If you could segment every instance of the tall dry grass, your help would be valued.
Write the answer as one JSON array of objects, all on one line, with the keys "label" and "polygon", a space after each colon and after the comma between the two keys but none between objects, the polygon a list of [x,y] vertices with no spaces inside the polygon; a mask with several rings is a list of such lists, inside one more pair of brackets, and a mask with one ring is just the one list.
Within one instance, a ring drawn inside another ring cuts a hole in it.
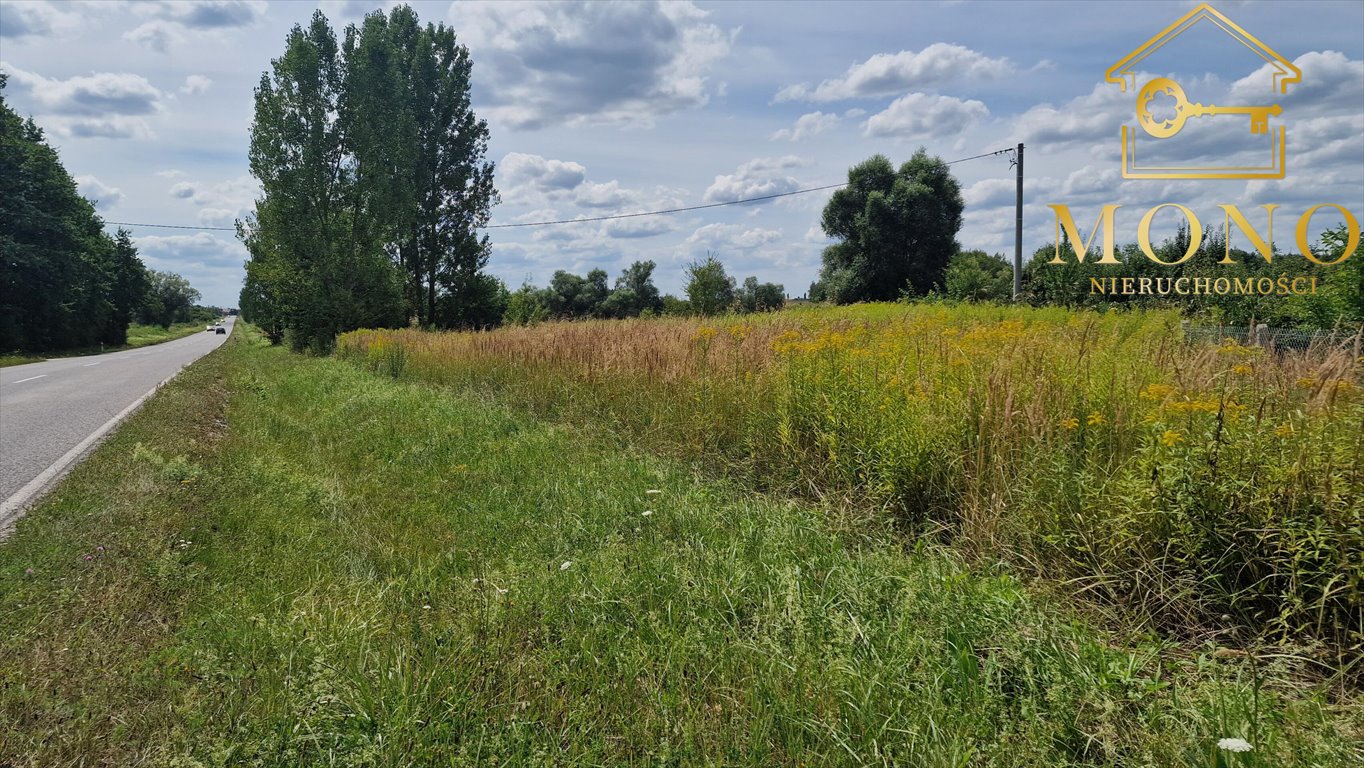
[{"label": "tall dry grass", "polygon": [[342,337],[338,354],[396,375],[489,391],[549,415],[606,424],[648,447],[702,459],[776,489],[845,497],[890,508],[914,535],[942,535],[980,556],[1006,559],[1178,632],[1226,631],[1295,643],[1346,666],[1364,650],[1364,403],[1359,338],[1282,354],[1228,340],[1219,345],[1185,343],[1176,315],[1162,312],[1098,313],[1026,308],[869,305],[850,308],[817,308],[757,317],[557,323],[485,333],[357,332]]}]

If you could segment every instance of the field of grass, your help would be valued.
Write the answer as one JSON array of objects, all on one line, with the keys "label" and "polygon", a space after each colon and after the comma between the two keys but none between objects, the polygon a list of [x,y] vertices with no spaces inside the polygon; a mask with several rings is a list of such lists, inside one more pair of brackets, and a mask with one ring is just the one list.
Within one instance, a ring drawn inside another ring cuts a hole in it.
[{"label": "field of grass", "polygon": [[89,355],[128,349],[132,349],[173,340],[204,331],[205,323],[195,322],[173,324],[168,330],[154,325],[131,324],[128,329],[127,342],[124,346],[103,348],[98,347],[67,351],[62,353],[46,355],[20,354],[0,355],[0,368],[37,362],[55,358]]},{"label": "field of grass", "polygon": [[976,563],[999,559],[1092,597],[1171,638],[1270,643],[1326,674],[1357,675],[1364,648],[1364,399],[1359,341],[1278,356],[1228,340],[1220,346],[1183,343],[1176,313],[1100,313],[984,306],[868,305],[849,308],[813,308],[760,317],[563,323],[485,333],[357,332],[340,339],[339,355],[382,372],[474,391],[493,389],[506,401],[573,422],[603,424],[646,448],[697,459],[776,491],[882,507],[896,515],[909,537],[950,541]]},{"label": "field of grass", "polygon": [[[0,547],[0,765],[335,766],[709,765],[1124,766],[1347,766],[1363,759],[1364,709],[1354,696],[1298,680],[1292,659],[1250,656],[1209,644],[1177,648],[1151,636],[1112,635],[998,567],[968,567],[952,552],[845,504],[756,495],[742,484],[697,475],[692,463],[623,448],[608,435],[511,410],[482,394],[377,375],[341,361],[290,355],[243,326],[224,346],[184,372],[81,466]],[[1248,753],[1218,749],[1217,740],[1234,736],[1255,745]],[[695,330],[660,324],[688,345]],[[590,325],[539,332],[595,332]]]}]

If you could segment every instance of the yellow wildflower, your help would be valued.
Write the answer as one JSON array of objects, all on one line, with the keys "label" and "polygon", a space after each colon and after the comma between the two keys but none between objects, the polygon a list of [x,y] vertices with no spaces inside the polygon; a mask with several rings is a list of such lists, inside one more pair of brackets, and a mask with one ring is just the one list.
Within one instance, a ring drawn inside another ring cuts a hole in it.
[{"label": "yellow wildflower", "polygon": [[1171,447],[1183,441],[1183,435],[1179,431],[1173,430],[1166,430],[1162,435],[1160,439],[1162,444],[1167,447]]},{"label": "yellow wildflower", "polygon": [[1106,420],[1103,415],[1096,411],[1093,411],[1088,416],[1086,422],[1089,426],[1100,426],[1106,423]]},{"label": "yellow wildflower", "polygon": [[1065,429],[1072,430],[1078,428],[1080,419],[1073,417],[1062,420],[1058,425]]},{"label": "yellow wildflower", "polygon": [[1276,428],[1274,431],[1275,436],[1282,438],[1287,438],[1292,436],[1295,431],[1290,423],[1284,423]]},{"label": "yellow wildflower", "polygon": [[714,328],[705,326],[702,326],[698,328],[693,336],[693,341],[708,341],[713,338],[718,334],[718,330]]},{"label": "yellow wildflower", "polygon": [[1156,401],[1163,400],[1174,393],[1174,388],[1165,384],[1154,383],[1149,385],[1139,393],[1139,397],[1145,400]]},{"label": "yellow wildflower", "polygon": [[1237,375],[1244,376],[1248,376],[1253,373],[1253,369],[1251,365],[1242,363],[1236,365],[1232,368],[1232,372]]},{"label": "yellow wildflower", "polygon": [[1296,383],[1298,387],[1305,389],[1312,389],[1317,383],[1315,379],[1308,377],[1298,378]]}]

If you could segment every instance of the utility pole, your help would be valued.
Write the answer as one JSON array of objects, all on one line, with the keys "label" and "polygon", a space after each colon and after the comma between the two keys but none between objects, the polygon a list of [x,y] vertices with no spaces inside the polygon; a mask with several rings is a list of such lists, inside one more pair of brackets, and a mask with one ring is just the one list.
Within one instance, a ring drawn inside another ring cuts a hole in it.
[{"label": "utility pole", "polygon": [[1015,249],[1013,271],[1013,300],[1018,302],[1022,289],[1022,250],[1023,214],[1024,144],[1020,142],[1016,148],[1016,210]]}]

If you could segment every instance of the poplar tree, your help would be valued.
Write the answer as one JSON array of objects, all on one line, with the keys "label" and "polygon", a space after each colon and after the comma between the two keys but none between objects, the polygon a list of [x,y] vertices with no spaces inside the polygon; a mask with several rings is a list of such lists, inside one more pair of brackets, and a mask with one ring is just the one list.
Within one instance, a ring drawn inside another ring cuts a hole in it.
[{"label": "poplar tree", "polygon": [[442,24],[421,26],[413,9],[400,5],[387,14],[377,10],[346,30],[340,44],[322,12],[316,12],[308,28],[294,27],[285,50],[257,87],[251,151],[252,169],[266,192],[239,233],[252,254],[241,304],[248,321],[266,317],[276,336],[287,336],[295,348],[327,349],[337,333],[357,327],[395,325],[414,319],[418,324],[447,327],[491,324],[505,301],[505,287],[483,273],[490,250],[488,237],[478,235],[496,201],[492,163],[485,161],[489,128],[471,109],[469,92],[472,61],[452,30]]}]

